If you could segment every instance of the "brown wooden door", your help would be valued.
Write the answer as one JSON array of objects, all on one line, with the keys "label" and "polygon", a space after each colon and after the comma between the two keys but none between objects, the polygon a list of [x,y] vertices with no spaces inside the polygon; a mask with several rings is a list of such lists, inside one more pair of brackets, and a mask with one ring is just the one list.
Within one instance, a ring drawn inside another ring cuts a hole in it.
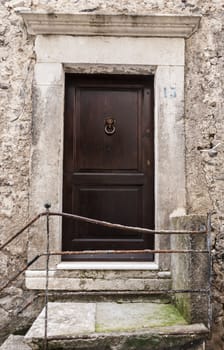
[{"label": "brown wooden door", "polygon": [[[152,228],[154,227],[154,157],[153,114],[153,78],[143,76],[79,75],[68,74],[66,78],[64,144],[63,211],[101,220],[128,225]],[[76,223],[66,218],[63,222],[63,250],[123,250],[153,248],[154,244],[154,236],[131,233],[84,223]],[[64,260],[89,260],[93,259],[102,260],[153,260],[153,254],[141,254],[122,254],[116,255],[106,254],[96,255],[65,256]]]}]

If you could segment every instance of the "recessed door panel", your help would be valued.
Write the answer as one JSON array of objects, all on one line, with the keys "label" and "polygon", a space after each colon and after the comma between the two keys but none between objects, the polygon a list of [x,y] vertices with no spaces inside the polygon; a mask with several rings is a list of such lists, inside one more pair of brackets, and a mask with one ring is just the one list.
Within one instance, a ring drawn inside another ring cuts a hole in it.
[{"label": "recessed door panel", "polygon": [[[104,171],[109,170],[138,170],[138,130],[139,120],[138,101],[139,95],[138,90],[128,91],[122,88],[115,90],[110,89],[103,90],[103,88],[99,89],[94,88],[90,89],[81,88],[79,92],[79,111],[77,121],[77,131],[79,134],[79,142],[77,146],[79,150],[76,168],[82,171],[91,169],[91,171],[98,170]],[[105,132],[107,118],[113,119],[113,128],[115,129],[113,134],[109,134]]]}]

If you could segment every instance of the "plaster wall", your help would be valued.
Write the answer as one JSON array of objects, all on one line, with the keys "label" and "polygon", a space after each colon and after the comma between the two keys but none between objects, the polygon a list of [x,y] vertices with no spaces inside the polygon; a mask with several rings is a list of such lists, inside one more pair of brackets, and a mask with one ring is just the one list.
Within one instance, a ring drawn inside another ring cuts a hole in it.
[{"label": "plaster wall", "polygon": [[[1,242],[14,233],[16,228],[23,226],[28,219],[29,214],[32,210],[29,203],[30,183],[32,171],[30,160],[31,152],[33,124],[32,113],[32,83],[36,58],[34,51],[34,38],[27,35],[26,29],[20,16],[16,14],[15,7],[24,6],[37,10],[86,12],[131,14],[196,14],[202,16],[199,30],[190,38],[186,40],[185,75],[185,100],[184,121],[186,142],[185,147],[186,156],[185,160],[187,212],[192,214],[205,213],[210,209],[212,210],[214,267],[213,296],[213,337],[209,349],[222,350],[224,333],[223,328],[224,316],[223,281],[224,269],[223,260],[224,234],[224,203],[223,199],[224,191],[224,172],[223,168],[224,158],[223,137],[224,133],[223,114],[224,56],[223,34],[224,10],[222,0],[182,0],[178,1],[170,0],[133,0],[110,1],[112,0],[66,1],[61,2],[54,0],[14,0],[8,1],[2,0],[0,6],[0,97],[1,101],[0,112],[1,116],[0,120],[1,150],[0,154],[1,178],[1,210],[0,214],[1,222]],[[33,297],[32,293],[24,290],[24,281],[22,277],[2,294],[0,303],[1,335],[8,333],[18,322],[18,311],[23,309]],[[27,256],[27,243],[28,239],[25,234],[21,239],[11,246],[0,255],[1,268],[1,280],[6,281],[8,277],[24,264]],[[23,313],[23,317],[34,317],[36,312],[33,307],[27,306]],[[207,150],[220,143],[216,148],[217,154],[211,158]],[[55,110],[56,116],[62,112]]]}]

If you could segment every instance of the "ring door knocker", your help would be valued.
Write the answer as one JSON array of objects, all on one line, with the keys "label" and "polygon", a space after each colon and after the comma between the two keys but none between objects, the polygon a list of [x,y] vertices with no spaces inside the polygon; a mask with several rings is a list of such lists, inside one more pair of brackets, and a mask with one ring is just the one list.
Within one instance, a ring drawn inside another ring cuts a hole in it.
[{"label": "ring door knocker", "polygon": [[105,118],[104,121],[104,130],[107,135],[109,135],[109,136],[114,134],[116,130],[115,126],[116,122],[116,120],[110,117],[109,118]]}]

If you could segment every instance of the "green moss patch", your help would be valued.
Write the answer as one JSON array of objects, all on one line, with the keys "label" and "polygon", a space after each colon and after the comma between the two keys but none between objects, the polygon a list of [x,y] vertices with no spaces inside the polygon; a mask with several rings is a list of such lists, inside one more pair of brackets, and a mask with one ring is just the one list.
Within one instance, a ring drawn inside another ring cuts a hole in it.
[{"label": "green moss patch", "polygon": [[145,330],[150,328],[161,327],[173,326],[178,325],[186,325],[187,323],[176,308],[171,304],[140,303],[125,303],[121,304],[113,303],[100,303],[97,305],[96,322],[96,332],[119,332],[141,330]]}]

